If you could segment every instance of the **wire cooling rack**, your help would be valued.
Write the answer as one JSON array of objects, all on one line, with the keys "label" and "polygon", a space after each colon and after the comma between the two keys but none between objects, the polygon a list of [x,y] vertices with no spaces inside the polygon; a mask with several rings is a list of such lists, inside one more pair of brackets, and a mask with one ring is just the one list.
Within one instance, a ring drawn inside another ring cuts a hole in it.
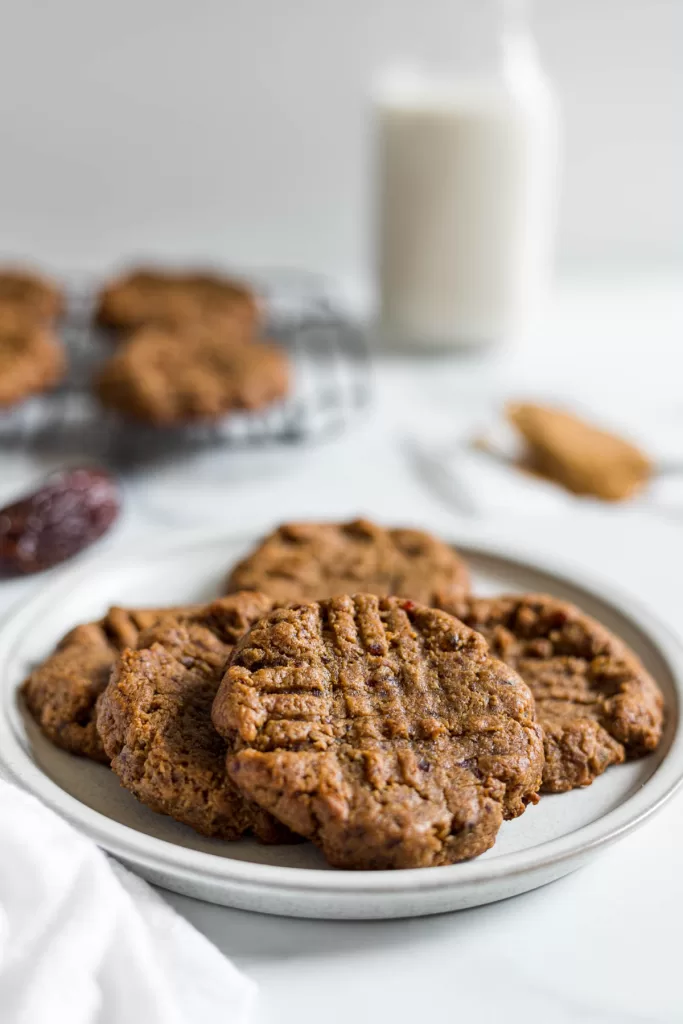
[{"label": "wire cooling rack", "polygon": [[267,316],[265,334],[280,343],[290,355],[293,383],[289,397],[259,412],[233,413],[214,423],[164,429],[132,423],[103,408],[91,391],[91,381],[96,370],[113,350],[113,341],[93,323],[92,316],[97,290],[94,286],[74,286],[68,289],[68,309],[58,331],[68,351],[69,373],[58,389],[33,398],[10,410],[0,411],[0,449],[27,449],[98,458],[123,467],[179,452],[216,446],[241,447],[275,444],[292,445],[323,440],[341,433],[355,421],[371,399],[371,365],[364,331],[337,308],[317,279],[300,275],[272,274],[256,284],[265,301]]}]

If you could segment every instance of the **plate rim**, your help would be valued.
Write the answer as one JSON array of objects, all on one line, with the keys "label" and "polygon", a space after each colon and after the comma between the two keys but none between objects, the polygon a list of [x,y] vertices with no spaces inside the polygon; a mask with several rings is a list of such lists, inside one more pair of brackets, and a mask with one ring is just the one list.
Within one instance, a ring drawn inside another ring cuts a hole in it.
[{"label": "plate rim", "polygon": [[[608,845],[637,828],[668,801],[683,784],[683,644],[670,627],[632,595],[592,572],[572,565],[552,555],[534,553],[524,544],[493,541],[474,530],[441,531],[465,557],[491,557],[552,577],[595,598],[616,611],[650,642],[663,658],[672,677],[677,696],[674,731],[668,752],[644,785],[610,811],[567,834],[485,861],[478,859],[429,869],[339,871],[256,863],[188,848],[140,831],[89,807],[60,787],[34,762],[14,726],[17,687],[4,682],[0,688],[0,765],[7,775],[115,856],[146,871],[168,870],[191,881],[222,883],[241,888],[345,897],[368,893],[386,895],[443,888],[468,888],[488,885],[572,861]],[[40,588],[21,600],[0,623],[0,680],[29,622],[58,594],[78,587],[93,569],[139,565],[142,554],[146,561],[203,547],[254,543],[259,533],[204,529],[177,533],[173,538],[155,543],[140,539],[125,551],[92,555],[60,570]]]}]

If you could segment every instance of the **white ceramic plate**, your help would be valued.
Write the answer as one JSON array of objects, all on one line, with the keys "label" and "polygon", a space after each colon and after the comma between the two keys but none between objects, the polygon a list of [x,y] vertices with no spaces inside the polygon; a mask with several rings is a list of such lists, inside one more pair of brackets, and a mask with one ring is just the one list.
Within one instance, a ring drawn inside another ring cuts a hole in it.
[{"label": "white ceramic plate", "polygon": [[505,823],[494,848],[474,861],[446,867],[388,872],[347,872],[330,869],[312,845],[269,847],[247,840],[232,844],[208,839],[136,802],[107,768],[64,753],[48,744],[21,708],[15,691],[31,665],[46,655],[60,636],[73,624],[95,618],[112,603],[138,606],[201,600],[218,594],[225,569],[252,544],[253,538],[205,537],[163,548],[133,551],[124,559],[89,559],[65,570],[13,614],[0,631],[0,766],[116,857],[153,882],[181,893],[238,908],[283,915],[329,918],[379,918],[422,915],[484,904],[529,890],[567,874],[605,846],[644,822],[674,791],[683,778],[683,731],[679,725],[683,682],[683,652],[677,640],[650,615],[576,572],[559,571],[514,551],[458,545],[470,562],[477,590],[484,593],[519,590],[545,591],[575,602],[627,641],[655,676],[667,699],[667,726],[659,751],[645,759],[610,769],[588,789],[544,797],[515,821]]}]

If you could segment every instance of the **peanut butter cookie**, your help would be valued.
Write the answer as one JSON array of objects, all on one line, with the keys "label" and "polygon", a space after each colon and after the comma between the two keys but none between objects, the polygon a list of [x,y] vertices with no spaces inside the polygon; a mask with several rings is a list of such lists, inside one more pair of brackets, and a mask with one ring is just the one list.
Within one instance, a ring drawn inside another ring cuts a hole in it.
[{"label": "peanut butter cookie", "polygon": [[100,294],[96,318],[102,326],[128,332],[150,324],[166,326],[209,318],[221,318],[236,325],[247,338],[253,335],[259,316],[258,303],[252,290],[241,282],[216,274],[196,272],[181,272],[140,267],[109,283]]},{"label": "peanut butter cookie", "polygon": [[43,732],[52,743],[70,752],[108,763],[108,759],[96,730],[95,707],[98,698],[106,686],[118,653],[126,647],[135,645],[139,632],[165,616],[180,613],[180,609],[143,609],[135,610],[113,607],[102,620],[76,626],[62,639],[53,653],[31,673],[23,685],[23,693],[27,706]]},{"label": "peanut butter cookie", "polygon": [[492,846],[503,819],[519,816],[535,797],[541,782],[543,745],[530,691],[515,672],[490,656],[484,639],[450,615],[401,599],[359,594],[277,610],[256,624],[239,642],[214,702],[213,723],[233,749],[228,755],[228,774],[243,793],[292,829],[319,845],[332,865],[363,869],[408,868],[448,864],[477,856]]},{"label": "peanut butter cookie", "polygon": [[572,414],[556,409],[530,404],[521,403],[510,406],[507,411],[508,418],[524,439],[527,449],[524,460],[525,467],[558,483],[576,494],[594,496],[610,502],[627,499],[643,488],[651,478],[654,469],[649,458],[634,445],[624,439],[588,424]]},{"label": "peanut butter cookie", "polygon": [[367,520],[361,519],[345,523],[289,523],[281,526],[266,538],[232,570],[226,586],[228,592],[241,589],[259,589],[283,601],[317,600],[360,591],[386,596],[403,596],[427,604],[459,595],[469,590],[469,574],[465,563],[451,547],[426,532],[405,528],[387,529]]},{"label": "peanut butter cookie", "polygon": [[547,792],[561,792],[588,785],[610,765],[641,756],[657,748],[663,727],[663,698],[658,686],[633,653],[604,627],[572,605],[546,595],[515,595],[489,599],[468,598],[449,607],[452,611],[485,637],[493,654],[515,669],[529,686],[536,700],[537,717],[545,736],[545,764],[542,789]]},{"label": "peanut butter cookie", "polygon": [[261,594],[242,593],[221,599],[180,619],[166,619],[139,636],[137,650],[126,649],[118,661],[111,679],[98,705],[98,729],[113,769],[124,787],[153,810],[168,815],[206,835],[234,841],[249,831],[265,842],[292,841],[294,837],[259,806],[243,798],[226,775],[226,745],[211,723],[211,706],[235,643],[254,622],[273,608],[271,599]]},{"label": "peanut butter cookie", "polygon": [[0,305],[0,408],[14,405],[33,395],[46,391],[58,384],[65,374],[66,358],[62,344],[50,328],[34,321],[21,310],[5,308]]},{"label": "peanut butter cookie", "polygon": [[197,421],[213,421],[237,410],[257,410],[285,396],[289,387],[289,368],[286,354],[277,346],[255,342],[248,345],[232,345],[200,326],[188,325],[184,328],[146,327],[132,335],[103,367],[96,382],[96,390],[103,404],[127,417],[159,426],[181,425]]},{"label": "peanut butter cookie", "polygon": [[0,310],[13,310],[36,323],[48,324],[54,321],[62,314],[64,307],[64,300],[61,290],[52,281],[33,271],[17,267],[0,267]]}]

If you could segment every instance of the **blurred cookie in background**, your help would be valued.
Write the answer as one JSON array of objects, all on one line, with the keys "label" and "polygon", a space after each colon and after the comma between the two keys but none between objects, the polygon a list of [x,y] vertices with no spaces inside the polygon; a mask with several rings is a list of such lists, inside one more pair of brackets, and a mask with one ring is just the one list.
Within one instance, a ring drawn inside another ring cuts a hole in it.
[{"label": "blurred cookie in background", "polygon": [[248,338],[255,333],[259,315],[258,303],[254,293],[246,284],[216,273],[174,271],[149,267],[135,269],[108,283],[100,293],[96,313],[96,320],[100,325],[117,331],[128,332],[148,324],[169,325],[207,319],[232,323]]},{"label": "blurred cookie in background", "polygon": [[349,593],[364,592],[384,596],[402,596],[427,604],[435,604],[460,597],[469,591],[470,577],[466,564],[452,547],[427,532],[408,528],[387,529],[364,518],[344,523],[306,522],[283,524],[260,542],[254,550],[233,569],[227,582],[227,592],[257,588],[279,600],[294,601],[320,600]]},{"label": "blurred cookie in background", "polygon": [[290,386],[289,364],[285,351],[274,345],[256,342],[249,345],[226,344],[223,334],[207,329],[204,324],[191,323],[181,327],[148,326],[131,335],[101,370],[95,382],[95,389],[102,403],[128,418],[161,426],[181,425],[198,421],[216,420],[235,410],[255,410],[265,407],[286,395]]},{"label": "blurred cookie in background", "polygon": [[65,304],[61,289],[51,280],[36,272],[19,266],[0,266],[0,315],[15,313],[35,322],[48,324],[56,320],[63,313]]},{"label": "blurred cookie in background", "polygon": [[506,410],[507,419],[521,436],[524,442],[523,467],[561,485],[575,494],[592,496],[608,501],[619,501],[629,498],[645,487],[652,477],[654,469],[652,462],[638,447],[621,437],[598,428],[570,413],[556,408],[529,403],[510,403]]},{"label": "blurred cookie in background", "polygon": [[66,369],[66,355],[63,345],[48,325],[39,323],[26,309],[0,303],[0,408],[12,406],[35,394],[48,390],[58,384],[64,376]]}]

